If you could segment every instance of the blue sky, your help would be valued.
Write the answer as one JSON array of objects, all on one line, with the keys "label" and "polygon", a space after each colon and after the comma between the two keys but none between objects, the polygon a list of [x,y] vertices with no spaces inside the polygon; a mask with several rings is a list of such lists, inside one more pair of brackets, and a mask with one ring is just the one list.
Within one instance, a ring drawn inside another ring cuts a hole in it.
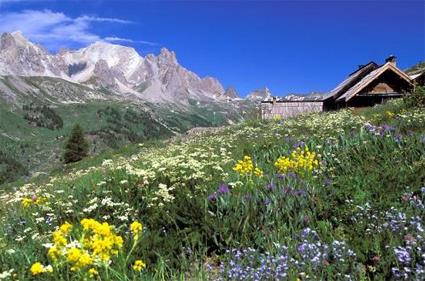
[{"label": "blue sky", "polygon": [[60,1],[26,0],[0,0],[0,32],[21,29],[27,37],[55,51],[62,47],[76,48],[85,46],[96,40],[104,40],[134,47],[143,55],[150,53],[158,53],[162,46],[176,52],[178,61],[184,66],[202,76],[212,76],[218,78],[225,88],[233,84],[241,95],[246,95],[249,91],[266,86],[276,95],[317,91],[324,92],[330,90],[358,65],[374,60],[380,64],[390,54],[396,55],[401,69],[425,59],[425,0],[398,0],[282,1],[150,1],[64,0]]}]

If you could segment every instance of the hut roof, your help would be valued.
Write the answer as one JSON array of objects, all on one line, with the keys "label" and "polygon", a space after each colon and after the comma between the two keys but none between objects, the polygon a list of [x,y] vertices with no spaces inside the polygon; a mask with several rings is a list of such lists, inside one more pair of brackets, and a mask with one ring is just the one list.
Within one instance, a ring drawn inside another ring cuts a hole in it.
[{"label": "hut roof", "polygon": [[395,56],[390,56],[386,61],[386,63],[380,66],[372,61],[364,65],[362,65],[356,70],[348,75],[348,77],[339,84],[332,90],[326,94],[318,93],[313,93],[306,95],[292,94],[282,98],[274,97],[269,97],[263,100],[262,103],[267,103],[278,102],[282,103],[299,102],[321,102],[330,100],[335,101],[348,101],[386,71],[391,71],[404,80],[410,85],[413,85],[411,81],[425,74],[425,72],[415,75],[410,76],[405,73],[395,66]]},{"label": "hut roof", "polygon": [[324,99],[337,98],[341,95],[348,90],[370,72],[378,68],[378,65],[374,62],[372,61],[367,64],[362,66],[358,69],[352,73],[343,81],[327,94],[324,97]]},{"label": "hut roof", "polygon": [[414,75],[409,75],[410,79],[413,80],[414,80],[421,76],[425,75],[425,72],[421,72],[423,73],[412,74]]},{"label": "hut roof", "polygon": [[398,75],[401,78],[405,80],[410,84],[412,83],[410,77],[391,63],[392,62],[388,62],[373,71],[372,71],[368,74],[365,76],[358,82],[344,93],[336,99],[338,100],[336,101],[348,101],[382,74],[387,70],[392,71]]}]

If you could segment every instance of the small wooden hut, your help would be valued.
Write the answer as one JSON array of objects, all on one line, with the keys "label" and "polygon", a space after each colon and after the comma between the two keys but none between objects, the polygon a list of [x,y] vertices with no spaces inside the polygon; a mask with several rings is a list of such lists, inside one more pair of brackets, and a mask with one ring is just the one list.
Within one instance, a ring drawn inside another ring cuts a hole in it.
[{"label": "small wooden hut", "polygon": [[278,99],[274,98],[269,100],[262,101],[261,106],[262,119],[269,119],[278,116],[285,118],[308,112],[315,112],[333,110],[346,107],[357,107],[372,106],[376,104],[381,103],[389,99],[398,98],[413,90],[414,86],[412,79],[405,73],[396,67],[396,56],[390,56],[383,65],[379,66],[372,61],[364,65],[360,65],[358,69],[348,75],[348,77],[328,93],[321,96],[312,98],[308,96],[304,97]]}]

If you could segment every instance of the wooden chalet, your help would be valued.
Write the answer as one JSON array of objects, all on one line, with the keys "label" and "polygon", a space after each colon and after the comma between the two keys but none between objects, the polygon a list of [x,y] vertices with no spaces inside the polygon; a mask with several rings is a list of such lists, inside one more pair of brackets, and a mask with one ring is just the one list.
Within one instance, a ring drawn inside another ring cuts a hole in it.
[{"label": "wooden chalet", "polygon": [[269,119],[278,116],[285,118],[308,112],[314,112],[334,110],[346,107],[359,107],[372,106],[383,102],[389,99],[398,98],[413,90],[414,86],[412,79],[405,73],[396,66],[396,56],[390,56],[383,65],[379,66],[374,62],[370,62],[364,65],[360,65],[358,69],[348,75],[348,77],[328,93],[319,98],[317,97],[312,98],[308,96],[288,99],[274,99],[262,101],[261,106],[261,114],[263,119]]}]

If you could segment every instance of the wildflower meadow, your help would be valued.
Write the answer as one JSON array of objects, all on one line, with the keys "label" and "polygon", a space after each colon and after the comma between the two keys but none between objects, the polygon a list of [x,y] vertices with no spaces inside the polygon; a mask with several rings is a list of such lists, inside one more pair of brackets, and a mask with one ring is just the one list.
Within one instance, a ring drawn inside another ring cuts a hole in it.
[{"label": "wildflower meadow", "polygon": [[51,176],[36,178],[27,183],[5,185],[0,192],[0,280],[298,280],[425,280],[425,111],[421,108],[409,106],[399,100],[372,108],[309,114],[290,119],[278,119],[268,121],[252,120],[195,136],[182,136],[167,140],[131,146],[125,151],[97,156],[69,166],[67,170],[53,172]]}]

